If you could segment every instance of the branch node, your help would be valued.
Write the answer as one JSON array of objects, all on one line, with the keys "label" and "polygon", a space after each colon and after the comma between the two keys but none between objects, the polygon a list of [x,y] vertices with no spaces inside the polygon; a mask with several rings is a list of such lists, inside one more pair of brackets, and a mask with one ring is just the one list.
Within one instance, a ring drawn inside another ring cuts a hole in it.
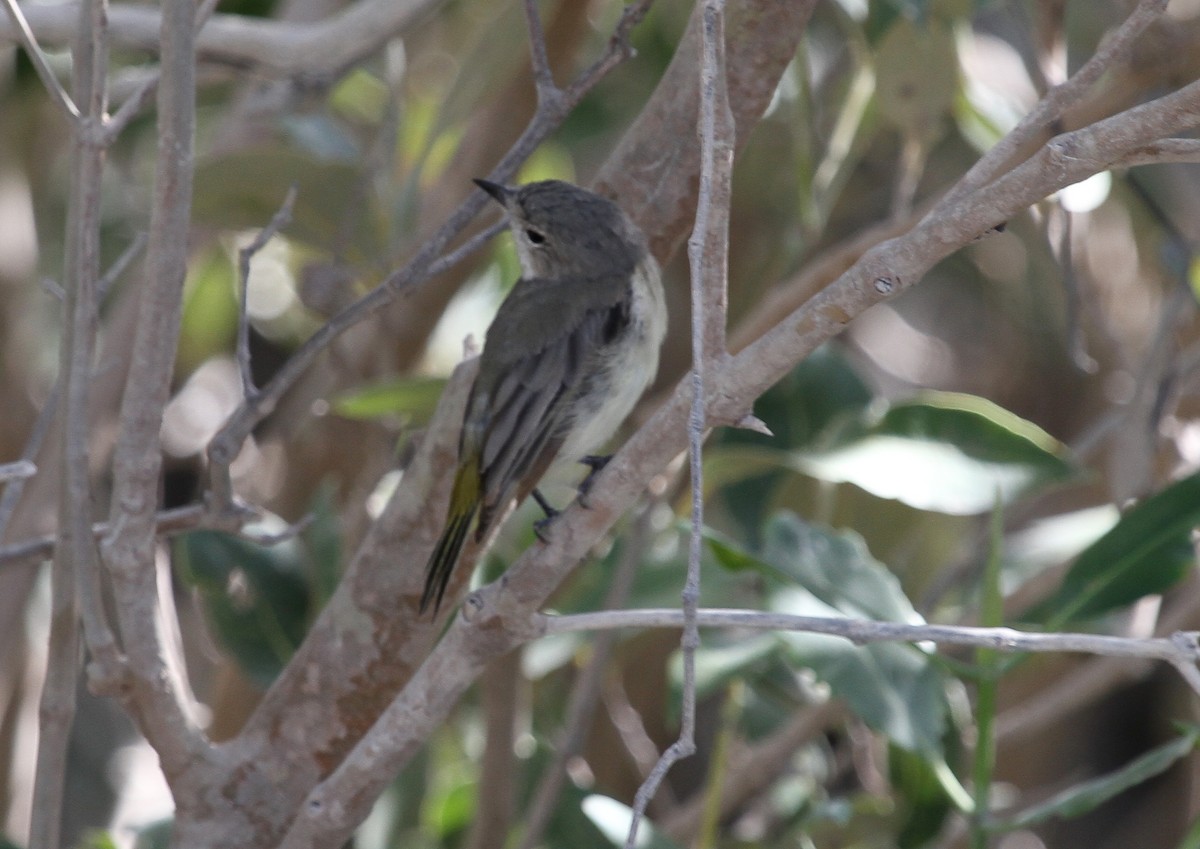
[{"label": "branch node", "polygon": [[733,427],[751,431],[770,437],[775,436],[766,423],[751,413],[748,413],[734,423]]},{"label": "branch node", "polygon": [[893,293],[897,286],[896,281],[888,277],[876,277],[873,282],[873,286],[876,292],[881,295],[887,296]]}]

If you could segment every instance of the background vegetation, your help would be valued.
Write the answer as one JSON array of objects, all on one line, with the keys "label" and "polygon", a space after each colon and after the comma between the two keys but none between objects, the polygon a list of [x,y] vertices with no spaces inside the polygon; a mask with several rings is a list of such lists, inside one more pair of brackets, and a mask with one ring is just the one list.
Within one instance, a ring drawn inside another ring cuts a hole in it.
[{"label": "background vegetation", "polygon": [[[178,85],[151,6],[109,9],[108,109],[130,122],[108,140],[86,204],[87,139],[48,92],[8,17],[0,41],[0,463],[29,459],[38,473],[7,481],[0,503],[0,824],[12,845],[276,845],[299,834],[296,808],[342,762],[375,768],[352,748],[410,680],[420,684],[403,762],[354,835],[354,846],[616,846],[625,840],[627,804],[679,727],[679,628],[556,632],[495,655],[460,621],[447,637],[474,666],[457,693],[419,701],[452,678],[450,660],[418,669],[442,626],[414,618],[424,560],[438,530],[465,376],[445,382],[518,274],[505,236],[430,279],[396,277],[516,142],[531,119],[548,133],[518,164],[517,181],[559,177],[611,192],[646,229],[665,268],[672,323],[659,376],[628,432],[648,421],[690,369],[689,274],[681,246],[696,205],[695,97],[664,83],[676,67],[696,76],[692,3],[658,0],[629,34],[635,51],[560,116],[543,110],[521,3],[445,0],[394,4],[390,21],[370,1],[230,0],[201,9],[194,84]],[[825,342],[752,404],[772,435],[718,426],[706,442],[702,606],[899,622],[1016,627],[1145,638],[1200,628],[1194,533],[1200,511],[1198,147],[1132,145],[1089,178],[947,244],[920,283],[899,272],[839,319],[819,300]],[[812,632],[739,627],[706,630],[697,657],[697,755],[677,764],[648,808],[656,846],[1200,847],[1194,692],[1150,640],[1141,657],[1001,653],[1000,648],[853,642]],[[830,0],[784,10],[729,0],[729,74],[738,146],[729,206],[728,335],[733,354],[762,339],[884,239],[904,234],[1052,88],[1097,54],[1136,7],[1150,23],[1004,167],[1013,169],[1052,137],[1197,85],[1200,4],[1102,1]],[[557,613],[677,606],[687,561],[690,505],[685,461],[651,464],[634,451],[593,522],[620,520],[561,585],[540,585]],[[163,146],[182,91],[195,91],[194,166],[177,310],[157,312],[172,329],[162,403],[132,403],[152,291],[171,285],[150,210],[164,208]],[[621,5],[564,0],[541,4],[548,61],[563,88],[609,48]],[[55,72],[85,111],[75,7],[22,7]],[[96,348],[71,380],[80,293],[78,215],[96,232]],[[494,579],[533,545],[529,516],[518,512],[488,551],[478,582]],[[247,387],[268,387],[230,456],[226,490],[212,440],[246,409]],[[290,218],[253,257],[243,293],[238,256],[295,189]],[[139,452],[163,461],[146,484],[158,505],[121,498]],[[370,311],[299,358],[335,314],[374,297]],[[121,569],[121,517],[145,523],[147,544]],[[106,654],[88,613],[117,622],[116,656]],[[96,551],[74,521],[109,521]],[[81,636],[61,629],[82,611],[88,656],[76,667]],[[99,593],[89,600],[86,558],[98,559]],[[1200,125],[1195,96],[1184,109],[1179,127]],[[66,745],[59,767],[45,759],[48,739]],[[131,606],[139,580],[157,604]],[[238,353],[241,296],[249,331]]]}]

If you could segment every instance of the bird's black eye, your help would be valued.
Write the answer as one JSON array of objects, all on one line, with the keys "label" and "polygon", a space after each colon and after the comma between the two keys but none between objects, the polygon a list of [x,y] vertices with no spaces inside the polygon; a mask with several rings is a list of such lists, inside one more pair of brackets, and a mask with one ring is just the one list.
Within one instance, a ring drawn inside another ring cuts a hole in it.
[{"label": "bird's black eye", "polygon": [[545,242],[545,236],[539,231],[528,227],[525,232],[526,235],[531,244],[540,245]]}]

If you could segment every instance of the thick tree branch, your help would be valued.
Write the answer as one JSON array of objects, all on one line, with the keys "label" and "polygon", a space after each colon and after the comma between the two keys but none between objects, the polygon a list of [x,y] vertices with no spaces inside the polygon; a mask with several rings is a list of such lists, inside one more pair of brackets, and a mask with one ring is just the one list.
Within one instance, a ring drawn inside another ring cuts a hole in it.
[{"label": "thick tree branch", "polygon": [[[339,73],[372,54],[435,5],[439,0],[360,0],[327,19],[313,23],[280,22],[233,14],[214,14],[198,38],[195,53],[198,61],[251,69],[259,73],[279,77],[314,77]],[[158,52],[162,13],[155,7],[121,4],[111,8],[109,18],[114,47]],[[78,5],[68,3],[59,5],[35,5],[24,10],[33,33],[46,45],[68,44],[77,28]],[[0,19],[0,39],[18,39],[18,29],[6,19]]]}]

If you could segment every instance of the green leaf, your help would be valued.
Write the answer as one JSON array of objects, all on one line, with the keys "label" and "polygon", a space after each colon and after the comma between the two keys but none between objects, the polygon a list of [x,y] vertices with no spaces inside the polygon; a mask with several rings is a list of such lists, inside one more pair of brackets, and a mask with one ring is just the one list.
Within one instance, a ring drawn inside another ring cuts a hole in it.
[{"label": "green leaf", "polygon": [[1200,522],[1200,473],[1174,483],[1126,512],[1114,527],[1085,549],[1064,577],[1061,587],[1054,596],[1030,612],[1028,621],[1048,620],[1059,628],[1070,621],[1093,617],[1127,605],[1146,595],[1162,592],[1181,579],[1193,563],[1195,557],[1189,534]]},{"label": "green leaf", "polygon": [[757,674],[755,667],[760,667],[769,661],[780,650],[780,644],[773,635],[764,634],[759,636],[736,640],[725,645],[706,647],[697,651],[695,658],[695,678],[697,697],[703,698],[723,687],[732,679],[749,677]]},{"label": "green leaf", "polygon": [[1074,468],[1065,460],[1063,447],[1034,425],[981,398],[950,393],[924,393],[916,400],[895,405],[873,419],[860,421],[838,436],[833,448],[801,455],[800,462],[806,473],[828,481],[852,483],[880,497],[896,499],[915,508],[957,515],[972,515],[992,509],[999,498],[1004,505],[1042,485],[1071,477]]},{"label": "green leaf", "polygon": [[806,593],[810,594],[838,615],[857,618],[918,624],[924,621],[903,592],[898,580],[887,568],[872,557],[862,537],[854,531],[835,531],[810,524],[790,513],[780,513],[769,520],[765,533],[766,540],[761,559],[771,565]]},{"label": "green leaf", "polygon": [[754,413],[771,429],[772,437],[743,430],[727,429],[721,432],[715,444],[705,452],[705,478],[723,488],[724,501],[748,538],[757,533],[780,481],[800,470],[791,450],[810,447],[837,422],[858,417],[871,401],[871,390],[834,345],[825,345],[813,353],[755,402]]},{"label": "green leaf", "polygon": [[378,419],[387,416],[399,416],[407,423],[412,423],[419,426],[428,422],[447,382],[444,378],[418,377],[391,380],[354,389],[333,399],[331,406],[335,412],[347,418],[363,420]]},{"label": "green leaf", "polygon": [[[882,643],[858,646],[843,638],[802,632],[784,632],[775,636],[787,650],[791,665],[807,666],[855,711],[865,722],[907,750],[940,756],[946,724],[946,708],[940,671],[920,649],[906,645]],[[771,565],[784,585],[770,596],[771,609],[797,614],[918,623],[923,621],[902,591],[896,578],[870,555],[860,536],[852,532],[839,533],[807,524],[792,514],[781,514],[771,519],[765,532],[766,542],[761,560]]]},{"label": "green leaf", "polygon": [[195,531],[181,537],[178,543],[181,579],[201,592],[206,611],[218,640],[249,676],[264,685],[269,684],[290,658],[306,632],[310,613],[310,593],[306,582],[299,542],[294,539],[268,548],[231,535],[214,531]]},{"label": "green leaf", "polygon": [[808,667],[868,725],[887,736],[891,742],[907,750],[928,755],[940,755],[946,719],[941,673],[919,649],[902,644],[882,643],[858,646],[843,638],[789,631],[780,637],[790,648],[795,662]]},{"label": "green leaf", "polygon": [[892,786],[904,801],[902,825],[897,835],[897,846],[901,849],[915,849],[928,845],[940,832],[946,818],[955,807],[950,798],[934,764],[928,759],[893,744],[888,750],[888,774]]},{"label": "green leaf", "polygon": [[1070,818],[1085,814],[1124,791],[1163,773],[1179,760],[1191,753],[1200,738],[1200,728],[1191,728],[1185,735],[1150,751],[1118,770],[1064,790],[1045,802],[1028,809],[1015,816],[992,824],[993,831],[1008,831],[1031,827],[1055,817]]}]

